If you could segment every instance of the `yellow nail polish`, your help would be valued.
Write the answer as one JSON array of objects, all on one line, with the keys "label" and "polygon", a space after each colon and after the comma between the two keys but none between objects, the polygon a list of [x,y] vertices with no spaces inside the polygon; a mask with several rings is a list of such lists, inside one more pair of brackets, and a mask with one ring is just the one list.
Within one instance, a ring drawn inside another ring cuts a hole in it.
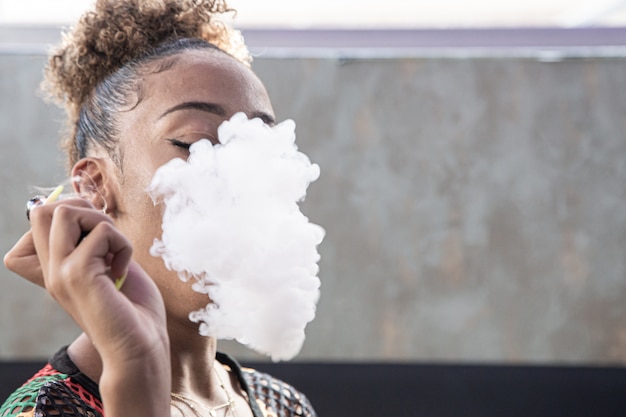
[{"label": "yellow nail polish", "polygon": [[127,277],[127,274],[124,274],[123,276],[115,280],[115,286],[118,291],[121,290],[122,286],[123,286],[125,281]]}]

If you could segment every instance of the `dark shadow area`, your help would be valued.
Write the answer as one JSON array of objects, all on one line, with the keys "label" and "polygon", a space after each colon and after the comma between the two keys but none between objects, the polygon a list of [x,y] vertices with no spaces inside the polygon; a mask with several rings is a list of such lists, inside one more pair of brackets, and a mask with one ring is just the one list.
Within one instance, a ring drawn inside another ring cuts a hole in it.
[{"label": "dark shadow area", "polygon": [[306,394],[314,405],[320,417],[365,416],[426,417],[495,416],[545,417],[566,416],[626,416],[626,368],[616,368],[477,365],[446,365],[338,364],[255,364],[250,365],[291,383]]},{"label": "dark shadow area", "polygon": [[[498,416],[519,417],[591,416],[606,417],[626,415],[626,368],[615,367],[533,366],[428,364],[401,364],[293,363],[280,364],[266,363],[243,363],[289,382],[305,393],[314,405],[320,417],[371,416],[420,417]],[[2,401],[16,388],[44,364],[33,362],[0,362],[0,397]]]},{"label": "dark shadow area", "polygon": [[17,388],[23,384],[24,382],[45,365],[45,361],[39,362],[34,362],[18,361],[14,362],[2,361],[0,364],[0,404],[4,402],[7,397]]}]

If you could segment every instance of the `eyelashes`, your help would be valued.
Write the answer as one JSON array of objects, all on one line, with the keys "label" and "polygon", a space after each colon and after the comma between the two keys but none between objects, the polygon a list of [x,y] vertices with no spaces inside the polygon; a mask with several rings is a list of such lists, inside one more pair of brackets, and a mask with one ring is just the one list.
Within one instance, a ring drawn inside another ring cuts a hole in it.
[{"label": "eyelashes", "polygon": [[188,151],[190,149],[191,143],[184,142],[177,139],[168,139],[169,142],[173,145],[180,148]]},{"label": "eyelashes", "polygon": [[[190,147],[196,142],[189,143],[178,139],[171,138],[173,139],[167,139],[170,143],[176,147],[189,151]],[[217,140],[211,137],[204,138],[208,140],[213,144],[211,145],[215,145],[221,143]]]}]

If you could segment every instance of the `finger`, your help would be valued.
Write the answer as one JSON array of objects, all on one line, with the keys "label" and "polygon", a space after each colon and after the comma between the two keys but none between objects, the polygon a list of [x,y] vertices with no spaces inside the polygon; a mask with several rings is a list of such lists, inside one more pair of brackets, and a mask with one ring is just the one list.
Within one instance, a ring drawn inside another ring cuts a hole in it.
[{"label": "finger", "polygon": [[[72,293],[78,291],[85,296],[94,278],[108,275],[111,263],[115,265],[115,274],[124,269],[132,253],[130,242],[115,229],[109,217],[95,210],[63,205],[59,205],[54,210],[49,232],[49,256],[48,267],[50,271],[49,276],[44,276],[47,287],[53,297],[62,304],[72,298]],[[71,308],[68,304],[65,309]]]},{"label": "finger", "polygon": [[4,256],[4,264],[6,268],[38,286],[45,287],[41,267],[35,248],[31,231],[27,231],[17,242]]},{"label": "finger", "polygon": [[83,240],[80,244],[81,247],[76,252],[78,253],[83,252],[102,260],[102,264],[108,266],[109,270],[108,273],[114,280],[118,279],[126,275],[129,263],[132,257],[132,246],[129,240],[116,229],[112,223],[104,222],[99,222]]},{"label": "finger", "polygon": [[[99,211],[88,208],[77,207],[66,205],[58,205],[53,212],[50,228],[49,236],[50,246],[49,251],[51,256],[52,250],[57,259],[62,259],[66,257],[75,250],[79,243],[99,225],[103,223],[112,227],[112,219]],[[99,252],[97,256],[103,257],[107,254]]]},{"label": "finger", "polygon": [[28,201],[26,205],[26,217],[30,222],[30,214],[31,210],[35,208],[46,204],[50,204],[56,201],[63,191],[64,187],[63,185],[59,185],[54,189],[48,197],[40,196],[36,196]]},{"label": "finger", "polygon": [[56,208],[62,205],[86,208],[93,208],[90,202],[83,199],[68,199],[62,201],[37,207],[31,210],[30,217],[33,245],[37,254],[44,280],[47,274],[49,253],[49,233],[53,215]]},{"label": "finger", "polygon": [[156,338],[150,336],[155,329],[164,336],[166,315],[163,300],[159,291],[152,279],[135,262],[129,261],[127,281],[121,291],[117,291],[110,281],[101,279],[94,281],[96,291],[91,291],[85,299],[85,307],[80,309],[79,324],[94,343],[103,360],[114,358],[117,362],[126,357],[136,358],[143,354],[142,349],[146,347],[142,340],[150,339],[149,345],[153,346],[166,340],[168,336]]},{"label": "finger", "polygon": [[[62,214],[58,217],[53,218],[50,233],[51,246],[50,251],[50,273],[46,280],[48,291],[91,338],[94,327],[98,321],[112,312],[119,311],[125,298],[115,289],[114,277],[125,274],[132,255],[132,248],[129,240],[124,236],[109,222],[102,221],[92,228],[88,235],[69,253],[64,252],[63,244],[53,244],[61,239],[67,239],[66,223],[62,221],[66,215]],[[87,219],[94,217],[73,211],[74,219],[79,223],[78,219]]]}]

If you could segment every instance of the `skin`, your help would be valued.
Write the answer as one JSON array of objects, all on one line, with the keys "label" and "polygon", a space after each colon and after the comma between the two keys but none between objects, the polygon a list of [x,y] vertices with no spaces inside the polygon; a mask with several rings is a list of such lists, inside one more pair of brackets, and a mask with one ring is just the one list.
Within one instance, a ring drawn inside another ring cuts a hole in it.
[{"label": "skin", "polygon": [[[155,206],[145,191],[157,169],[172,158],[187,158],[188,150],[183,146],[204,138],[217,142],[217,126],[237,112],[243,111],[250,117],[262,117],[268,124],[273,122],[273,111],[265,88],[253,72],[221,51],[207,50],[182,52],[174,57],[175,64],[162,72],[150,72],[142,81],[143,98],[130,110],[118,113],[120,163],[119,167],[105,154],[97,151],[74,166],[72,174],[89,180],[79,183],[77,191],[90,194],[91,202],[81,199],[65,200],[36,208],[31,212],[31,230],[22,237],[4,259],[7,268],[44,287],[86,332],[70,346],[68,353],[82,371],[99,383],[107,416],[170,416],[170,391],[180,393],[210,407],[226,403],[226,395],[218,385],[215,373],[219,373],[236,403],[236,414],[241,417],[253,415],[235,379],[215,360],[216,340],[198,335],[197,325],[188,320],[188,312],[206,306],[207,296],[195,292],[166,268],[161,259],[150,256],[149,249],[161,232],[162,206]],[[113,281],[127,273],[128,277],[121,291],[115,289]],[[107,207],[107,215],[96,209]],[[89,235],[80,241],[81,232]],[[172,408],[171,415],[181,415]]]}]

